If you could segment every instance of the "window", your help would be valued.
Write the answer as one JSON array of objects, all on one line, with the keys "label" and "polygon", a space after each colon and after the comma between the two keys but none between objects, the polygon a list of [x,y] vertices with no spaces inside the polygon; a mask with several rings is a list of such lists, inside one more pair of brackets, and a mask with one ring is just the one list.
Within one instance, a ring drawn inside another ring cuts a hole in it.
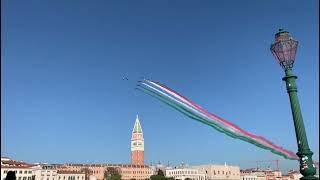
[{"label": "window", "polygon": [[23,180],[26,180],[26,177],[23,177]]},{"label": "window", "polygon": [[28,177],[28,180],[31,180],[31,177]]},{"label": "window", "polygon": [[32,171],[29,171],[29,174],[32,174]]}]

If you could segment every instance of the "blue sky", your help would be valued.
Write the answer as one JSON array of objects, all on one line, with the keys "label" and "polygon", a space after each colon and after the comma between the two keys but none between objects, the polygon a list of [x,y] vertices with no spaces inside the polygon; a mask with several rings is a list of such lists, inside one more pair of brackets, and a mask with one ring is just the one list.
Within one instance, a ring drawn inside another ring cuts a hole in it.
[{"label": "blue sky", "polygon": [[[208,110],[238,125],[248,131],[262,136],[292,151],[297,151],[294,129],[289,102],[284,83],[281,79],[285,74],[271,54],[270,46],[279,27],[286,28],[299,43],[294,71],[299,77],[297,81],[299,97],[310,147],[314,153],[314,159],[319,160],[319,51],[318,0],[304,1],[256,1],[252,0],[204,1],[81,1],[7,1],[2,1],[1,56],[1,155],[31,162],[130,163],[130,138],[136,114],[139,114],[145,138],[145,164],[158,162],[176,164],[183,162],[190,164],[217,163],[239,164],[242,168],[255,166],[255,160],[280,159],[280,167],[285,170],[297,167],[297,162],[284,159],[267,151],[241,141],[230,138],[207,126],[190,119],[162,103],[134,89],[138,80],[143,77],[159,81],[176,90]],[[127,81],[122,77],[129,77]]]}]

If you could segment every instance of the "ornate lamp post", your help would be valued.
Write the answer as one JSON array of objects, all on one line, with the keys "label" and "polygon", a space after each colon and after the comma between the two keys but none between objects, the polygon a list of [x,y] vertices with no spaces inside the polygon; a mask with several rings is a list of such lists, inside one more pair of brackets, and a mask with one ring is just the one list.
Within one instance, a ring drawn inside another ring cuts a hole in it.
[{"label": "ornate lamp post", "polygon": [[289,32],[282,30],[284,29],[279,29],[279,32],[275,34],[275,42],[271,46],[271,51],[279,63],[285,71],[285,76],[282,80],[286,82],[287,91],[289,95],[292,112],[298,147],[298,152],[296,153],[299,157],[300,161],[300,173],[303,175],[302,180],[310,180],[319,179],[314,176],[316,173],[315,165],[313,164],[312,157],[313,153],[310,149],[308,143],[304,125],[299,103],[297,93],[297,87],[295,81],[298,77],[294,75],[292,70],[295,59],[296,51],[297,51],[298,41],[294,40],[291,36]]}]

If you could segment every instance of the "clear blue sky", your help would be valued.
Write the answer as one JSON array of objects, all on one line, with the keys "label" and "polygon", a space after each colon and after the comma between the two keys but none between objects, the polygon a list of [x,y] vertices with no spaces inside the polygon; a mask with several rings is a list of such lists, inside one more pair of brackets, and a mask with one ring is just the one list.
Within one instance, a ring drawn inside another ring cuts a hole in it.
[{"label": "clear blue sky", "polygon": [[[265,137],[278,144],[293,151],[297,150],[294,129],[289,102],[284,83],[281,79],[285,74],[273,57],[269,49],[279,27],[285,28],[300,42],[294,70],[298,77],[299,96],[310,146],[315,153],[314,159],[319,160],[319,18],[318,0],[303,1],[287,0],[258,1],[254,0],[232,1],[166,1],[98,1],[52,1],[32,0],[28,1],[4,0],[2,4],[1,53],[2,60],[1,93],[1,155],[31,162],[39,162],[130,163],[130,138],[136,114],[139,114],[145,138],[145,163],[158,162],[177,164],[183,162],[190,164],[215,163],[225,163],[239,165],[243,167],[255,166],[254,160],[279,159],[282,169],[297,168],[297,162],[286,160],[269,152],[242,141],[233,139],[218,132],[212,128],[190,119],[162,103],[134,89],[140,77],[145,77],[159,81],[178,91],[208,110],[238,125],[246,130]],[[123,76],[128,77],[128,81],[121,80]]]}]

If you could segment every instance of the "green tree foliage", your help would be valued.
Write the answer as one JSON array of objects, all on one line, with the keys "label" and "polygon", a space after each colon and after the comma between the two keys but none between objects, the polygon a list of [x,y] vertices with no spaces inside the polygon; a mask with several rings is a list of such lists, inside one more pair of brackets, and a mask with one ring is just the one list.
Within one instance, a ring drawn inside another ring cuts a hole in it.
[{"label": "green tree foliage", "polygon": [[152,180],[166,180],[167,178],[163,176],[157,175],[153,175],[149,178]]},{"label": "green tree foliage", "polygon": [[165,177],[164,173],[160,168],[157,173],[157,175],[152,175],[150,178],[150,180],[174,180],[174,178],[170,177],[169,178]]},{"label": "green tree foliage", "polygon": [[104,173],[104,179],[107,180],[121,180],[121,177],[119,169],[114,167],[107,167],[107,169]]},{"label": "green tree foliage", "polygon": [[159,168],[157,175],[165,177],[164,176],[164,174],[162,170],[160,169]]}]

